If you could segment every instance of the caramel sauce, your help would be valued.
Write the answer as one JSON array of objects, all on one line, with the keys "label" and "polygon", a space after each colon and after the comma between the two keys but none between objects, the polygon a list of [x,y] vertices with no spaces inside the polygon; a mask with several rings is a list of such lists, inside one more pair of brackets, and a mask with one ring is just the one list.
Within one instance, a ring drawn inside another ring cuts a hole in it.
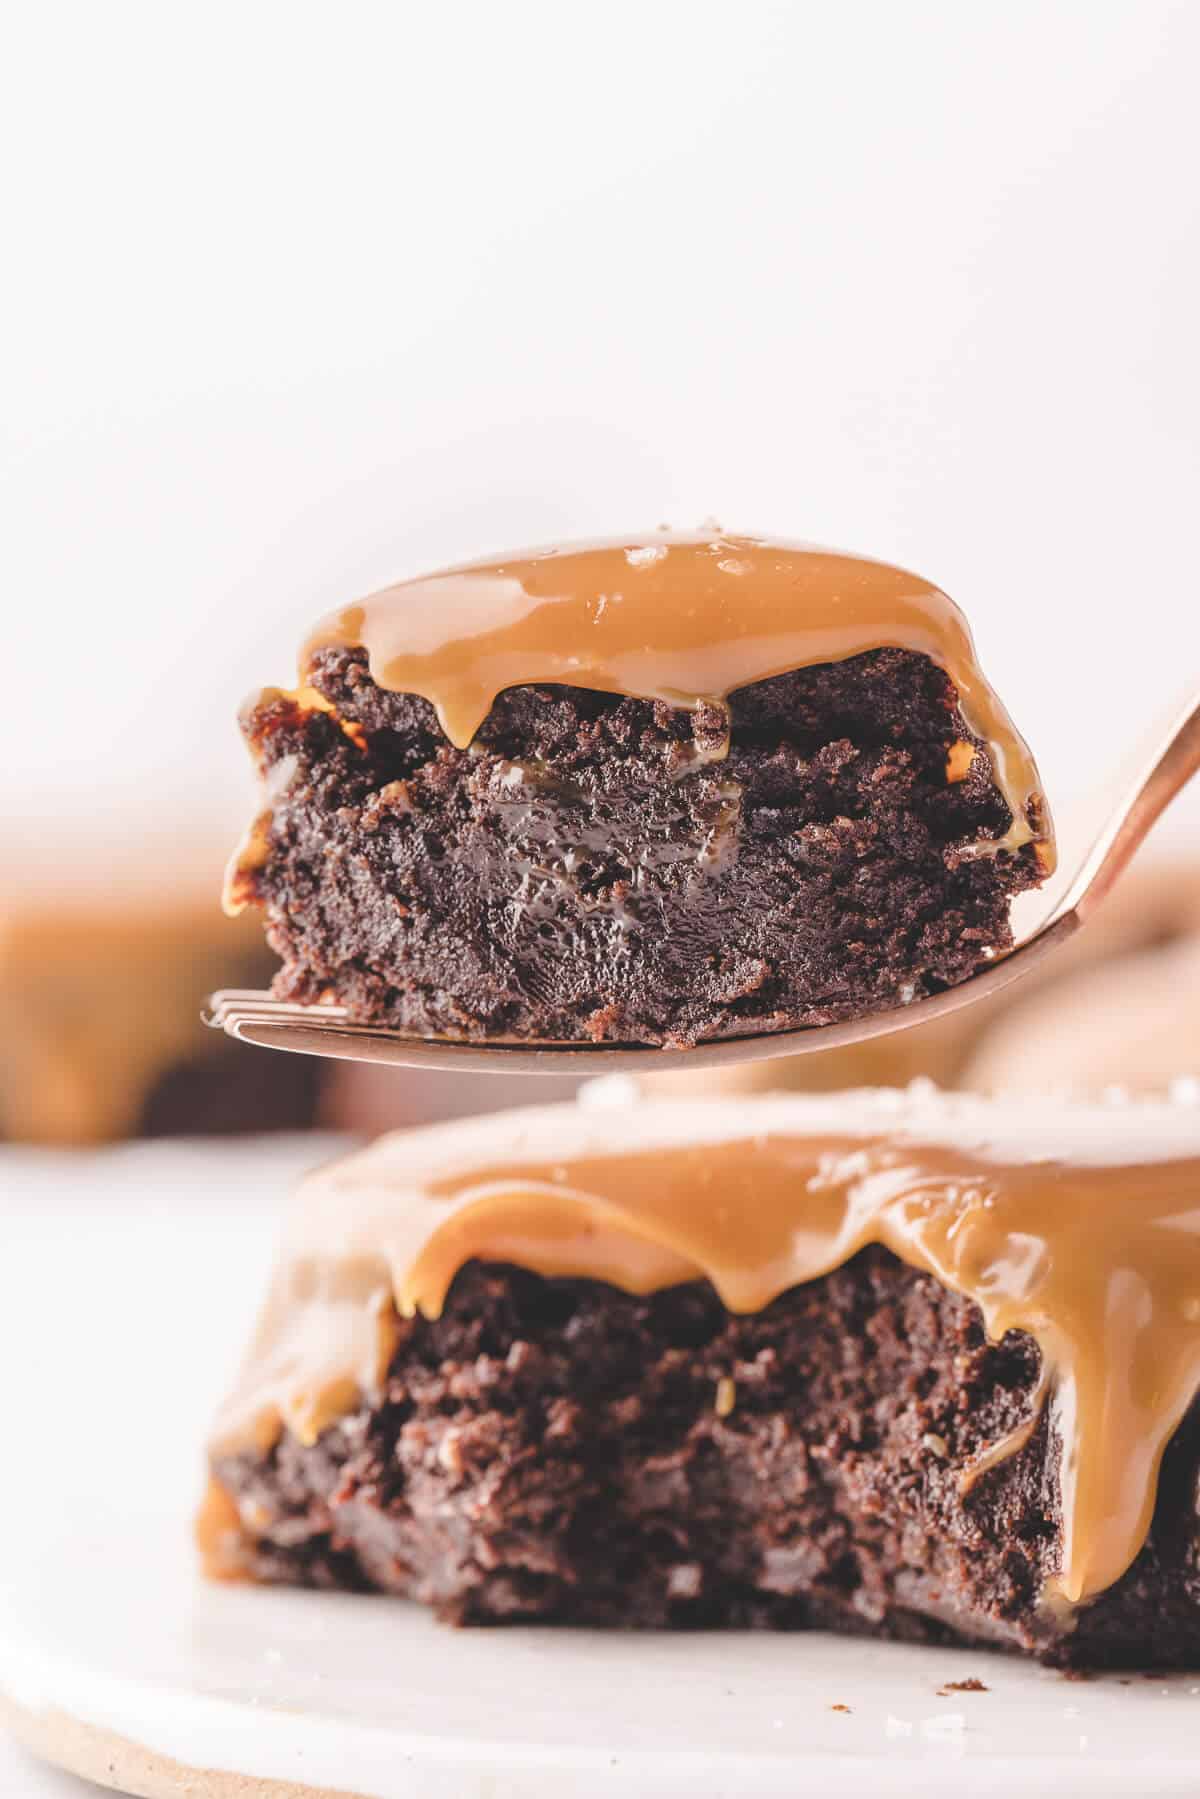
[{"label": "caramel sauce", "polygon": [[968,625],[953,601],[926,581],[904,570],[846,554],[746,537],[660,533],[648,538],[545,549],[463,566],[391,587],[328,616],[310,635],[300,657],[300,680],[306,686],[316,653],[327,647],[364,647],[377,686],[423,697],[433,706],[448,740],[467,749],[502,690],[529,683],[555,683],[669,703],[675,707],[723,706],[735,690],[781,674],[891,645],[923,654],[943,668],[954,684],[967,727],[984,742],[1013,823],[1002,840],[978,844],[977,853],[1016,849],[1036,839],[1047,872],[1054,863],[1036,767],[1027,748],[978,666]]},{"label": "caramel sauce", "polygon": [[[1200,1110],[1161,1103],[1122,1108],[1023,1105],[1018,1111],[974,1099],[861,1093],[624,1107],[552,1107],[388,1137],[307,1182],[243,1376],[216,1432],[215,1450],[269,1445],[285,1427],[307,1442],[363,1397],[377,1393],[394,1347],[395,1314],[437,1317],[456,1273],[471,1258],[512,1262],[544,1275],[595,1278],[638,1294],[706,1277],[733,1312],[758,1311],[787,1289],[836,1269],[867,1244],[878,1244],[978,1304],[990,1339],[1023,1330],[1042,1351],[1042,1383],[1062,1445],[1063,1561],[1049,1598],[1072,1605],[1100,1593],[1128,1568],[1148,1533],[1162,1453],[1200,1386]],[[1037,1419],[1031,1419],[962,1474],[964,1488],[1023,1445]]]}]

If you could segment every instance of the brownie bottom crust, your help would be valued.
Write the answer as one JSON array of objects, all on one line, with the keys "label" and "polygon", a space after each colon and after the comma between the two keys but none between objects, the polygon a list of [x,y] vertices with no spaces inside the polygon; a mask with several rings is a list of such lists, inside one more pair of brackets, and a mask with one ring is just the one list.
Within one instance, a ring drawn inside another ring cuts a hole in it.
[{"label": "brownie bottom crust", "polygon": [[1193,1408],[1166,1453],[1151,1533],[1132,1568],[1111,1588],[1073,1614],[1042,1599],[1062,1555],[1058,1433],[1045,1412],[1022,1449],[973,1482],[964,1478],[978,1454],[1034,1413],[1040,1366],[1038,1347],[1021,1333],[988,1344],[977,1307],[875,1247],[824,1278],[791,1290],[758,1314],[730,1314],[705,1281],[637,1299],[594,1281],[542,1278],[514,1267],[469,1263],[457,1278],[440,1319],[404,1321],[379,1402],[356,1409],[307,1447],[286,1431],[272,1449],[216,1457],[212,1473],[237,1505],[244,1533],[221,1567],[263,1580],[396,1593],[425,1603],[459,1625],[529,1621],[593,1626],[826,1628],[916,1641],[1002,1645],[1068,1668],[1200,1664],[1199,1410]]}]

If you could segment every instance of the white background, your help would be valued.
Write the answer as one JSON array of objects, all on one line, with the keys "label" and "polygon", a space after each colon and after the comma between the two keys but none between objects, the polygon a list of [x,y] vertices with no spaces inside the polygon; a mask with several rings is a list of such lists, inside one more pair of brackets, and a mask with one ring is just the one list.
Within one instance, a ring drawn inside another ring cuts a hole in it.
[{"label": "white background", "polygon": [[1200,465],[1199,6],[1180,0],[628,5],[55,5],[40,3],[12,22],[0,78],[0,161],[8,194],[0,342],[5,680],[4,810],[34,836],[58,816],[153,833],[178,803],[219,837],[242,812],[248,777],[232,714],[252,684],[288,679],[300,630],[327,606],[451,557],[556,537],[700,523],[810,538],[908,563],[949,589],[972,617],[985,665],[1037,751],[1062,823],[1118,757],[1121,737],[1200,672],[1195,530]]}]

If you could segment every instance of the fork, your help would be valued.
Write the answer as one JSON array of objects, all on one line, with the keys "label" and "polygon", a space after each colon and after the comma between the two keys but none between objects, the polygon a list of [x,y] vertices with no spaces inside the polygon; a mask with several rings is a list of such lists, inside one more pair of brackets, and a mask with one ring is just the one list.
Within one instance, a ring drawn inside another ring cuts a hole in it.
[{"label": "fork", "polygon": [[685,1050],[651,1046],[489,1040],[484,1043],[409,1035],[348,1019],[344,1008],[331,1004],[304,1006],[276,1000],[263,990],[226,990],[212,995],[204,1021],[244,1042],[333,1058],[429,1069],[554,1075],[647,1070],[656,1062],[677,1069],[712,1068],[841,1048],[921,1024],[981,1001],[1034,970],[1080,929],[1108,894],[1163,811],[1200,766],[1200,695],[1194,692],[1155,734],[1060,901],[1033,931],[958,985],[902,1007],[840,1023],[710,1041]]}]

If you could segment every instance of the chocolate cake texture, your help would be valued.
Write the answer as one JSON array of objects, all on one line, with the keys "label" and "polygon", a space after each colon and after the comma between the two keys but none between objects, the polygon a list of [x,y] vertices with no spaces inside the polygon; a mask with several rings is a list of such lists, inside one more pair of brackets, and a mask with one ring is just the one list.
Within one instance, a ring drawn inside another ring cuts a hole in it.
[{"label": "chocolate cake texture", "polygon": [[460,1624],[533,1621],[604,1626],[826,1628],[923,1641],[998,1645],[1067,1667],[1188,1666],[1200,1653],[1200,1327],[1186,1301],[1199,1279],[1200,1111],[1184,1106],[1005,1108],[919,1093],[633,1105],[618,1125],[599,1108],[556,1107],[395,1137],[313,1178],[302,1193],[244,1372],[215,1429],[200,1537],[212,1573],[407,1595]]},{"label": "chocolate cake texture", "polygon": [[[1143,1096],[1166,1091],[1174,1081],[1200,1080],[1200,863],[1190,857],[1155,850],[1152,842],[1083,930],[1062,944],[1027,975],[990,996],[986,1005],[965,1007],[905,1029],[813,1055],[784,1056],[722,1068],[691,1069],[683,1058],[638,1078],[645,1094],[665,1098],[773,1091],[836,1091],[854,1086],[902,1086],[923,1077],[944,1088],[987,1093],[1093,1098],[1114,1087]],[[395,1111],[395,1088],[378,1069],[359,1082],[360,1115],[381,1131],[407,1121]]]},{"label": "chocolate cake texture", "polygon": [[264,781],[264,807],[230,873],[228,904],[261,906],[269,940],[283,961],[274,992],[297,1002],[339,1001],[354,1019],[423,1035],[688,1045],[708,1038],[817,1025],[900,1006],[962,980],[1010,944],[1009,903],[1052,865],[1048,821],[1031,760],[975,666],[966,629],[950,602],[918,579],[880,565],[739,539],[666,540],[485,564],[388,591],[317,630],[305,650],[297,691],[264,690],[244,713],[243,726]]}]

